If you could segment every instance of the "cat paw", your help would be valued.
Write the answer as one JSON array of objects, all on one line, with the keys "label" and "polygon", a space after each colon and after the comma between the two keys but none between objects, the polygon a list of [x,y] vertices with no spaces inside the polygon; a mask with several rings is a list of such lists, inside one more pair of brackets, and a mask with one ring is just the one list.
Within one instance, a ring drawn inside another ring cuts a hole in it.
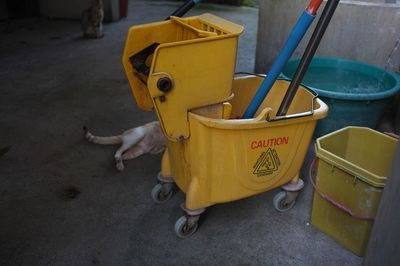
[{"label": "cat paw", "polygon": [[124,166],[122,160],[120,159],[116,159],[116,166],[117,170],[122,172],[124,170]]},{"label": "cat paw", "polygon": [[120,164],[117,164],[116,167],[118,171],[122,172],[124,169],[124,165]]}]

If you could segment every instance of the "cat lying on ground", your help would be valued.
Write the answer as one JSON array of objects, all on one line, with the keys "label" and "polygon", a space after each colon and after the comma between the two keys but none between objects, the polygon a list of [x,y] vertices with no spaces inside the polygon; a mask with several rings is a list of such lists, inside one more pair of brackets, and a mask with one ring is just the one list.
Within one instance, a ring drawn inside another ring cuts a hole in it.
[{"label": "cat lying on ground", "polygon": [[85,137],[89,142],[108,145],[117,144],[122,144],[115,154],[116,168],[121,172],[124,168],[123,160],[133,159],[145,153],[155,154],[160,153],[165,150],[167,142],[162,132],[160,125],[158,121],[154,121],[141,126],[124,131],[121,135],[106,137],[95,136],[88,131],[87,127],[84,127]]}]

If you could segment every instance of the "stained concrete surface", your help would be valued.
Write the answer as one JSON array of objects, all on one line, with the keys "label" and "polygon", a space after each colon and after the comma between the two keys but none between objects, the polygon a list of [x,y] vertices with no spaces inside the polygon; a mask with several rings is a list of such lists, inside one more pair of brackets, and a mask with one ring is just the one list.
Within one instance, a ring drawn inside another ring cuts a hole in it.
[{"label": "stained concrete surface", "polygon": [[[308,182],[294,209],[286,213],[277,213],[272,206],[272,199],[277,190],[272,191],[250,198],[209,208],[197,233],[188,239],[178,239],[173,230],[174,223],[183,214],[179,207],[185,197],[180,191],[168,202],[162,205],[154,204],[149,195],[160,167],[161,156],[145,155],[127,163],[123,173],[116,172],[113,160],[114,146],[96,146],[83,140],[82,126],[87,125],[95,134],[110,135],[155,119],[155,114],[143,112],[137,108],[121,66],[121,56],[127,30],[130,25],[162,19],[178,4],[170,2],[130,1],[128,18],[104,26],[105,37],[98,40],[86,40],[81,38],[79,23],[74,21],[47,20],[42,18],[0,24],[0,127],[0,148],[11,146],[11,150],[0,157],[0,265],[174,265],[178,264],[221,265],[359,265],[361,260],[309,224],[312,190]],[[257,14],[257,9],[207,5],[202,5],[190,13],[211,12],[246,26],[247,31],[240,43],[237,71],[249,71],[253,70]]]}]

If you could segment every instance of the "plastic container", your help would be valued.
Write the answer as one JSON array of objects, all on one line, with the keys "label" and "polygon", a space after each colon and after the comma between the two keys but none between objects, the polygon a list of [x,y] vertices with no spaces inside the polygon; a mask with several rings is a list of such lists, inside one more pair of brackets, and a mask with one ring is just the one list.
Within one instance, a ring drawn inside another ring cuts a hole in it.
[{"label": "plastic container", "polygon": [[365,251],[373,224],[373,220],[377,211],[382,193],[392,162],[397,143],[396,139],[368,128],[358,127],[347,127],[317,139],[316,144],[316,154],[319,159],[315,184],[316,190],[314,194],[311,221],[313,225],[330,236],[358,256],[363,256]]},{"label": "plastic container", "polygon": [[[313,91],[304,87],[300,88],[290,107],[286,116],[277,117],[276,113],[289,85],[287,80],[277,80],[252,119],[240,119],[263,80],[261,77],[249,76],[233,79],[236,58],[237,40],[239,34],[243,31],[243,27],[209,14],[199,16],[182,19],[173,17],[168,21],[136,26],[130,29],[123,57],[124,66],[137,103],[144,110],[155,108],[163,131],[168,140],[168,148],[164,154],[157,185],[152,189],[151,196],[156,203],[163,203],[173,195],[173,182],[187,195],[183,208],[186,214],[177,220],[175,227],[176,234],[180,237],[189,236],[196,231],[200,214],[209,206],[220,203],[233,201],[267,191],[280,186],[285,189],[275,196],[273,203],[277,211],[285,211],[293,207],[296,198],[305,183],[298,176],[317,121],[327,116],[328,108],[316,95]],[[155,42],[159,44],[151,57],[147,59],[148,72],[138,70],[137,63],[133,68],[131,60],[142,50]]]},{"label": "plastic container", "polygon": [[[314,136],[319,137],[344,127],[349,126],[361,126],[373,128],[376,127],[386,105],[392,96],[400,90],[400,80],[399,76],[372,65],[338,58],[314,58],[311,63],[302,83],[317,92],[319,96],[330,108],[329,117],[318,123]],[[292,78],[301,59],[290,60],[281,73],[288,78]]]},{"label": "plastic container", "polygon": [[[123,65],[137,103],[142,110],[149,111],[155,108],[167,138],[175,141],[189,137],[189,129],[187,125],[187,110],[224,101],[231,96],[232,81],[235,67],[238,38],[243,31],[243,27],[208,13],[197,16],[184,18],[172,17],[167,21],[158,22],[130,27],[123,55]],[[132,67],[131,57],[150,45],[160,43],[146,63],[150,69],[148,76],[141,73]],[[161,80],[169,80],[171,84],[169,90],[163,90],[159,85]]]},{"label": "plastic container", "polygon": [[179,142],[168,141],[168,154],[169,167],[162,169],[162,176],[172,176],[179,188],[186,193],[185,208],[193,210],[204,208],[211,205],[235,200],[251,196],[283,185],[291,181],[297,184],[299,177],[299,172],[302,164],[317,121],[327,115],[328,108],[321,100],[317,99],[313,93],[304,87],[300,88],[289,110],[288,117],[276,118],[274,116],[289,85],[288,81],[281,80],[277,81],[264,101],[254,119],[235,119],[241,117],[249,102],[263,80],[259,77],[242,77],[235,80],[233,86],[234,98],[229,101],[232,107],[229,119],[215,118],[213,108],[203,108],[189,112],[190,139]]}]

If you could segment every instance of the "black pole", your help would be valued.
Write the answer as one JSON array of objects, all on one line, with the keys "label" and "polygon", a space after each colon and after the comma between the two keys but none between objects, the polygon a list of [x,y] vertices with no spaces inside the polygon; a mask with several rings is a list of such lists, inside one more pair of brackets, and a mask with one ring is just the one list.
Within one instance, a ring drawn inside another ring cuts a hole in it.
[{"label": "black pole", "polygon": [[325,32],[336,9],[340,1],[341,0],[328,0],[327,4],[326,4],[319,20],[313,33],[302,57],[298,67],[295,73],[287,91],[277,113],[277,116],[281,116],[286,115],[291,103],[304,76],[315,53]]},{"label": "black pole", "polygon": [[164,20],[169,20],[170,16],[182,17],[184,15],[193,7],[196,5],[196,2],[192,0],[188,0],[181,6],[176,10],[169,16]]}]

